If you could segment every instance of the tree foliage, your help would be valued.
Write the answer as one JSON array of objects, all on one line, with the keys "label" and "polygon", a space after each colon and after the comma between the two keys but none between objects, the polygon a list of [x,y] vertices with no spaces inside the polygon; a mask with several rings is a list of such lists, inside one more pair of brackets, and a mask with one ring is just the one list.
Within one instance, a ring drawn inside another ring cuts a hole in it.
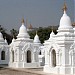
[{"label": "tree foliage", "polygon": [[15,38],[16,38],[16,37],[18,33],[18,31],[13,28],[14,29],[10,30],[11,36]]},{"label": "tree foliage", "polygon": [[[50,35],[50,34],[52,31],[52,27],[48,27],[44,28],[40,27],[37,29],[32,31],[29,31],[30,38],[33,39],[34,39],[34,38],[36,34],[36,30],[37,30],[38,33],[37,33],[42,44],[43,43],[45,42],[43,41],[49,39]],[[57,33],[56,28],[53,29],[53,30],[55,34]]]}]

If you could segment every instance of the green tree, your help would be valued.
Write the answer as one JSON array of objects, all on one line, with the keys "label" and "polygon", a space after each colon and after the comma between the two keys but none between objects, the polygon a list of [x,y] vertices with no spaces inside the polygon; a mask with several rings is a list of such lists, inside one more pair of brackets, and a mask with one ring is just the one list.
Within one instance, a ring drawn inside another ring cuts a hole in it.
[{"label": "green tree", "polygon": [[18,33],[18,31],[14,29],[10,30],[12,38],[14,36],[15,39]]},{"label": "green tree", "polygon": [[[45,42],[43,41],[49,39],[50,35],[50,34],[52,31],[52,27],[50,26],[51,27],[46,27],[44,28],[40,27],[37,29],[32,31],[29,31],[30,38],[33,39],[34,39],[34,38],[36,34],[36,30],[37,30],[37,33],[42,44],[43,43]],[[55,26],[55,28],[53,30],[56,35],[57,31],[55,30],[57,30]]]}]

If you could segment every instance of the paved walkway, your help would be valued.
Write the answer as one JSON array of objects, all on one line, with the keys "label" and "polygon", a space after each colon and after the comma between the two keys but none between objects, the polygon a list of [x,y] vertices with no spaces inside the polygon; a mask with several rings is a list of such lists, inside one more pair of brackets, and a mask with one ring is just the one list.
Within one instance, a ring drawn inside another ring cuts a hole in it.
[{"label": "paved walkway", "polygon": [[17,69],[15,70],[26,72],[33,73],[39,75],[53,75],[55,74],[50,74],[43,72],[43,69],[41,68],[36,68],[38,69],[35,68],[33,69]]},{"label": "paved walkway", "polygon": [[52,74],[48,73],[50,74],[43,72],[43,68],[39,68],[35,69],[37,68],[30,69],[26,69],[20,68],[21,69],[16,69],[5,67],[0,67],[0,75],[59,75],[57,74]]},{"label": "paved walkway", "polygon": [[26,72],[16,70],[10,69],[6,68],[8,69],[5,68],[1,68],[3,69],[0,69],[0,75],[39,75],[37,74]]},{"label": "paved walkway", "polygon": [[7,68],[0,67],[0,75],[56,75],[54,74],[50,74],[44,73],[42,67],[41,69],[37,68],[39,69],[20,69],[22,68],[18,69],[9,68],[5,67]]}]

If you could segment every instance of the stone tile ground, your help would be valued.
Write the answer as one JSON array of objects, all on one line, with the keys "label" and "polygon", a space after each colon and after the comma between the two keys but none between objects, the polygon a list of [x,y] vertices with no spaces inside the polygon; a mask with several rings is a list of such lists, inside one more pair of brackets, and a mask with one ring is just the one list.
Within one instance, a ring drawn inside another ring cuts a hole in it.
[{"label": "stone tile ground", "polygon": [[0,75],[55,75],[53,74],[47,74],[42,71],[42,69],[18,69],[6,68],[2,68],[1,66],[0,71]]},{"label": "stone tile ground", "polygon": [[59,75],[57,74],[50,74],[43,72],[43,71],[42,67],[40,70],[39,68],[37,69],[33,68],[35,69],[20,69],[22,68],[18,69],[16,69],[5,67],[7,68],[3,67],[5,68],[1,67],[0,68],[0,75]]},{"label": "stone tile ground", "polygon": [[0,75],[40,75],[38,74],[32,73],[23,71],[17,70],[6,68],[1,68],[0,71]]}]

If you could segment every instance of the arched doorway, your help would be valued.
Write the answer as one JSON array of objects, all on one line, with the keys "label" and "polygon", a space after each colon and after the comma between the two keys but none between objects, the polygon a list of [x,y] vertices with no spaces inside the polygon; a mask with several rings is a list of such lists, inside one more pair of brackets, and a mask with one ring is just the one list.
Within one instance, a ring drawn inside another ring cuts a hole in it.
[{"label": "arched doorway", "polygon": [[27,52],[27,63],[31,63],[31,51],[29,49]]},{"label": "arched doorway", "polygon": [[5,60],[5,51],[2,51],[1,54],[1,60]]},{"label": "arched doorway", "polygon": [[12,51],[12,62],[14,62],[14,51]]},{"label": "arched doorway", "polygon": [[56,65],[56,54],[55,50],[52,50],[52,66],[55,67]]}]

